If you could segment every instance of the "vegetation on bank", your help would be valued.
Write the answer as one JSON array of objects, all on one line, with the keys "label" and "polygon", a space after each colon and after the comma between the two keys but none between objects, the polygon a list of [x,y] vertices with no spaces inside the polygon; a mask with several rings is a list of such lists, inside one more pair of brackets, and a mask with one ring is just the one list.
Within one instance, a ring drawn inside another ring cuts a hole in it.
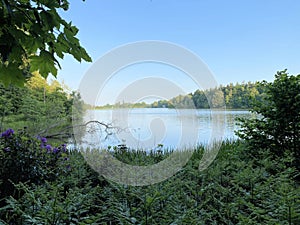
[{"label": "vegetation on bank", "polygon": [[[267,151],[261,158],[253,158],[244,153],[247,146],[244,142],[237,141],[233,142],[224,142],[216,159],[205,171],[199,172],[198,165],[203,153],[203,147],[198,147],[195,151],[192,158],[182,170],[169,179],[157,184],[141,187],[127,186],[111,182],[96,174],[86,163],[81,154],[77,151],[68,152],[68,159],[49,168],[37,167],[39,172],[44,172],[47,176],[36,183],[31,180],[20,182],[14,179],[14,194],[6,197],[5,202],[0,210],[0,216],[2,224],[159,224],[299,224],[300,220],[300,197],[299,186],[294,179],[296,171],[293,167],[287,167],[285,158],[277,160],[272,159]],[[114,151],[113,155],[124,162],[142,164],[149,162],[158,162],[169,155],[155,152],[149,153],[128,151],[123,149]],[[47,153],[49,158],[57,156],[53,153]],[[32,166],[28,172],[34,173],[36,169]]]},{"label": "vegetation on bank", "polygon": [[[263,82],[265,90],[263,98],[252,105],[252,112],[262,115],[258,118],[240,119],[242,129],[238,133],[241,139],[234,141],[224,141],[216,158],[206,170],[199,171],[198,166],[205,150],[203,146],[195,147],[193,155],[181,171],[165,181],[152,185],[137,187],[119,184],[105,179],[91,168],[78,150],[68,151],[63,144],[51,145],[45,137],[29,135],[27,130],[18,130],[8,129],[2,132],[0,140],[0,224],[134,224],[291,224],[300,224],[299,147],[300,115],[300,75],[290,76],[284,70],[276,74],[274,82]],[[141,150],[136,152],[124,147],[110,149],[111,154],[120,161],[133,165],[147,165],[156,163],[167,158],[171,152],[159,151],[145,152]]]},{"label": "vegetation on bank", "polygon": [[[255,101],[252,105],[251,111],[260,117],[244,118],[240,118],[239,121],[241,129],[236,132],[241,138],[247,142],[249,150],[248,154],[254,157],[261,157],[262,152],[270,151],[270,156],[275,160],[283,158],[287,159],[287,167],[296,167],[299,172],[300,170],[300,75],[293,76],[288,74],[286,70],[278,72],[276,73],[274,82],[263,82],[265,89],[265,91],[261,101]],[[298,174],[298,180],[300,180],[300,176]]]},{"label": "vegetation on bank", "polygon": [[[33,135],[59,139],[63,140],[71,136],[72,131],[71,127],[72,123],[72,112],[74,120],[76,116],[79,121],[84,112],[84,106],[80,99],[80,95],[75,92],[68,92],[66,87],[55,80],[49,83],[38,73],[34,73],[31,78],[27,82],[25,87],[17,87],[13,85],[5,86],[0,83],[0,132],[12,127],[16,130],[26,128],[27,132]],[[75,102],[77,103],[75,108],[72,108]]]},{"label": "vegetation on bank", "polygon": [[195,108],[199,109],[220,108],[224,108],[224,106],[229,109],[250,109],[252,101],[261,101],[265,92],[265,88],[263,82],[249,82],[247,83],[242,83],[230,84],[225,86],[221,86],[208,90],[200,91],[202,90],[197,90],[193,93],[186,95],[180,95],[173,98],[169,100],[161,100],[153,102],[148,104],[144,102],[134,103],[118,102],[113,105],[107,104],[103,106],[96,106],[95,109],[101,109],[124,108]]}]

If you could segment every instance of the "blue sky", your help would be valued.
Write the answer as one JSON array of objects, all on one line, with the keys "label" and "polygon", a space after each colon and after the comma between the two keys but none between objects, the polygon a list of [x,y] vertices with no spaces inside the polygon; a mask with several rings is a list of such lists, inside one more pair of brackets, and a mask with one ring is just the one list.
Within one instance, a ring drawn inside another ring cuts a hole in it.
[{"label": "blue sky", "polygon": [[[189,49],[200,57],[213,73],[217,82],[221,84],[235,83],[244,81],[273,80],[275,72],[286,68],[292,74],[300,74],[300,1],[258,0],[226,0],[146,0],[88,0],[84,2],[77,0],[71,2],[69,11],[62,13],[63,18],[70,21],[80,29],[78,36],[81,42],[95,62],[99,58],[112,49],[127,43],[146,40],[160,40],[174,43]],[[67,55],[61,63],[62,67],[57,79],[62,80],[73,89],[77,89],[80,81],[92,63],[79,63]],[[130,81],[125,72],[107,86],[109,90],[127,85]],[[171,69],[168,77],[182,83],[177,72]],[[148,65],[143,68],[159,74],[159,66],[153,66],[152,71]],[[192,91],[195,87],[187,81],[185,89],[187,92]],[[138,72],[143,73],[141,66],[134,69],[127,69],[132,73]],[[100,103],[110,102],[108,94],[104,95]],[[166,69],[163,73],[169,73]]]}]

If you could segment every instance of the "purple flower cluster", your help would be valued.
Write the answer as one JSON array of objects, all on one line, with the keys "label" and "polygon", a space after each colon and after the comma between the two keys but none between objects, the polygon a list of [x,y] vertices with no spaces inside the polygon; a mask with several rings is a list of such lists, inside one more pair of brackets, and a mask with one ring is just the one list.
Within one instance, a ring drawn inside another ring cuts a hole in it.
[{"label": "purple flower cluster", "polygon": [[[1,146],[0,151],[1,154],[5,154],[5,158],[6,157],[14,156],[14,152],[22,152],[22,157],[25,156],[25,160],[29,159],[32,160],[32,155],[35,151],[42,152],[41,158],[47,157],[45,159],[50,159],[49,162],[55,164],[55,165],[64,166],[68,170],[72,169],[69,160],[67,146],[66,144],[62,144],[59,146],[52,146],[48,141],[46,137],[38,136],[35,137],[35,140],[28,135],[24,136],[23,137],[24,133],[16,134],[14,130],[10,128],[2,133],[0,131],[0,142]],[[47,160],[45,163],[49,161]],[[18,160],[18,158],[15,159]]]},{"label": "purple flower cluster", "polygon": [[44,144],[47,143],[47,139],[44,137],[42,137],[40,138],[42,143]]},{"label": "purple flower cluster", "polygon": [[5,137],[6,138],[10,137],[14,134],[14,130],[10,128],[11,129],[8,129],[0,135],[2,136],[0,137]]},{"label": "purple flower cluster", "polygon": [[45,148],[46,147],[47,139],[44,137],[38,137],[41,141],[41,145],[40,146],[41,148]]},{"label": "purple flower cluster", "polygon": [[53,148],[52,152],[56,154],[57,153],[61,150],[60,149],[55,147],[56,148]]},{"label": "purple flower cluster", "polygon": [[47,151],[47,153],[52,153],[50,152],[54,153],[58,153],[59,151],[59,149],[58,148],[54,148],[49,144],[45,145],[45,142],[42,142],[41,147],[46,149]]},{"label": "purple flower cluster", "polygon": [[66,144],[62,144],[61,147],[63,152],[66,152],[67,151]]},{"label": "purple flower cluster", "polygon": [[60,151],[65,152],[66,152],[67,148],[66,149],[66,144],[62,144],[61,147],[53,147],[49,144],[45,144],[47,143],[47,139],[45,137],[41,137],[39,138],[41,141],[41,148],[45,148],[46,149],[48,153],[52,153],[51,152],[55,154],[59,153]]},{"label": "purple flower cluster", "polygon": [[48,144],[44,147],[47,151],[47,152],[51,152],[52,148],[52,146]]}]

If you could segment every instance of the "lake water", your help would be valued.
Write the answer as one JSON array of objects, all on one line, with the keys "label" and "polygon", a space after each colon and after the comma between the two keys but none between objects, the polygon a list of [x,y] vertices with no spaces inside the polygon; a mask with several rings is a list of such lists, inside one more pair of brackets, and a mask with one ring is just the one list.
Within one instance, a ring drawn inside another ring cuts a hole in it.
[{"label": "lake water", "polygon": [[125,109],[103,110],[89,110],[86,115],[85,121],[96,120],[109,126],[108,128],[98,123],[90,123],[87,128],[84,138],[82,139],[85,144],[93,147],[102,148],[124,144],[130,148],[154,149],[159,145],[163,145],[164,148],[178,148],[194,146],[198,144],[207,144],[212,141],[216,141],[230,139],[236,139],[237,137],[233,132],[239,128],[236,122],[236,117],[252,117],[251,113],[247,111],[230,110],[188,109],[179,110],[177,109],[155,108],[145,108],[141,109]]}]

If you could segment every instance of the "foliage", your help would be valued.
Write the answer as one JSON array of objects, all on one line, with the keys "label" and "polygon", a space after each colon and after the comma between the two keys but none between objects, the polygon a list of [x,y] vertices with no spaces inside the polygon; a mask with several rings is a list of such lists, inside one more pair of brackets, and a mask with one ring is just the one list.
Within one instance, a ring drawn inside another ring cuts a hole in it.
[{"label": "foliage", "polygon": [[[254,99],[259,101],[263,92],[263,89],[259,87],[259,82],[253,83],[249,82],[247,83],[241,83],[243,84],[236,83],[235,85],[231,84],[225,86],[221,86],[207,90],[196,90],[195,92],[185,96],[178,96],[171,99],[169,101],[165,100],[161,100],[153,103],[150,107],[157,108],[163,108],[161,107],[170,108],[181,106],[178,108],[191,108],[191,103],[192,103],[194,108],[202,108],[206,109],[211,108],[223,108],[225,103],[226,108],[237,109],[247,109],[251,108],[251,101]],[[188,102],[189,98],[193,102]]]},{"label": "foliage", "polygon": [[288,157],[286,162],[288,166],[296,166],[300,172],[300,87],[300,75],[295,76],[289,75],[286,70],[282,71],[276,73],[274,82],[269,83],[265,81],[261,84],[265,90],[262,101],[255,102],[252,112],[257,114],[260,116],[250,119],[240,119],[242,129],[236,133],[241,137],[246,140],[250,147],[250,151],[249,154],[255,157],[259,156],[261,151],[269,151],[272,157],[279,158],[284,158]]},{"label": "foliage", "polygon": [[68,163],[71,164],[68,168],[67,172],[60,172],[56,180],[50,182],[48,181],[40,185],[19,183],[15,186],[19,191],[24,193],[21,198],[7,197],[7,205],[0,210],[3,219],[6,223],[21,224],[98,224],[97,213],[98,206],[97,201],[98,192],[100,192],[99,186],[100,182],[95,173],[88,168],[79,152],[70,152],[68,156]]},{"label": "foliage", "polygon": [[[80,100],[80,96],[77,92],[68,93],[64,91],[62,85],[56,81],[52,81],[50,84],[42,77],[38,73],[34,73],[23,88],[18,87],[11,85],[7,87],[0,85],[0,94],[1,92],[0,101],[0,129],[3,130],[13,126],[16,129],[20,129],[27,126],[27,132],[37,135],[41,135],[47,137],[57,138],[61,140],[70,137],[72,133],[71,125],[72,121],[72,115],[76,116],[77,119],[81,118],[84,112],[82,100]],[[72,113],[72,108],[74,101],[77,101],[76,105],[78,107]]]},{"label": "foliage", "polygon": [[137,103],[121,103],[119,102],[114,105],[99,106],[95,109],[116,108],[181,108],[195,108],[199,109],[218,108],[224,108],[225,103],[226,108],[233,109],[249,109],[253,106],[251,104],[253,100],[261,101],[264,91],[264,87],[259,84],[259,82],[253,83],[249,82],[240,84],[239,83],[226,85],[227,86],[221,86],[207,90],[197,90],[193,93],[186,95],[179,95],[169,100],[162,100],[156,101],[150,104],[146,104],[145,102]]},{"label": "foliage", "polygon": [[241,83],[243,84],[236,83],[235,85],[231,83],[231,84],[213,89],[204,91],[197,90],[197,91],[193,93],[193,100],[196,108],[208,108],[209,106],[213,108],[218,108],[222,107],[225,101],[226,108],[243,109],[247,109],[251,108],[251,101],[254,99],[259,99],[261,94],[262,94],[263,90],[258,88],[258,82],[253,83],[249,82],[247,83]]},{"label": "foliage", "polygon": [[[16,133],[11,128],[2,133],[0,140],[0,199],[7,196],[16,196],[21,193],[17,193],[13,185],[22,182],[29,182],[33,184],[40,184],[47,180],[54,180],[61,167],[59,165],[66,163],[67,157],[66,145],[62,145],[57,147],[53,147],[47,143],[47,138],[33,138],[24,130]],[[0,204],[3,204],[2,199]]]},{"label": "foliage", "polygon": [[[195,151],[193,156],[186,166],[178,173],[166,181],[149,186],[137,187],[122,185],[106,181],[93,172],[85,162],[80,153],[75,150],[69,155],[71,168],[67,174],[62,174],[54,181],[47,182],[42,185],[28,185],[20,184],[16,187],[26,193],[20,198],[7,198],[7,205],[0,210],[4,216],[1,217],[3,223],[24,224],[300,224],[300,213],[299,209],[300,197],[299,185],[290,178],[295,174],[295,170],[284,167],[284,160],[276,161],[269,157],[259,160],[260,166],[255,163],[252,158],[244,154],[246,145],[240,141],[234,142],[224,142],[216,159],[207,170],[199,172],[198,165],[203,153],[203,146],[199,146]],[[145,165],[167,157],[169,153],[159,152],[151,152],[146,156],[141,152],[124,149],[120,152],[117,148],[113,155],[127,163],[131,163],[134,158],[134,164]],[[277,171],[273,172],[275,166]]]},{"label": "foliage", "polygon": [[57,1],[47,0],[2,0],[0,3],[0,19],[1,23],[0,32],[0,80],[6,84],[17,84],[22,85],[30,74],[30,72],[38,71],[45,79],[50,73],[56,77],[57,73],[57,68],[61,68],[57,58],[63,59],[65,54],[70,54],[78,61],[84,60],[90,62],[91,60],[84,48],[80,45],[79,41],[76,37],[78,30],[71,22],[66,22],[59,14],[59,9],[68,10],[70,3],[66,0]]}]

